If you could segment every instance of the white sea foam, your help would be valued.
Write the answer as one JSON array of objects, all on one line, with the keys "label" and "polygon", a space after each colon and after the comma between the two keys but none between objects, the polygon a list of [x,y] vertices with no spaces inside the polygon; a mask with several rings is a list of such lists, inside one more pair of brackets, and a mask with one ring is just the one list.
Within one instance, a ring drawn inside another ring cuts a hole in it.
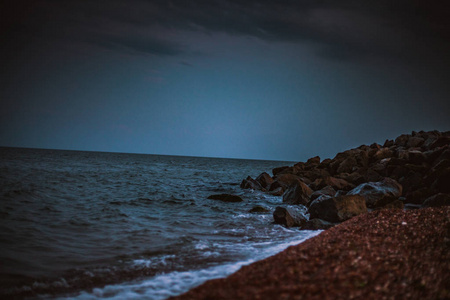
[{"label": "white sea foam", "polygon": [[[87,300],[110,299],[136,299],[161,300],[181,294],[203,283],[208,280],[225,277],[237,271],[243,266],[265,258],[280,252],[290,246],[299,244],[309,238],[319,234],[318,230],[313,232],[309,232],[300,239],[294,240],[263,249],[253,257],[243,261],[228,263],[218,266],[211,267],[201,270],[197,270],[181,272],[172,272],[155,276],[149,279],[135,282],[131,282],[113,285],[109,285],[102,288],[95,288],[89,293],[85,291],[74,297],[70,299]],[[69,299],[67,298],[58,298],[61,299]]]}]

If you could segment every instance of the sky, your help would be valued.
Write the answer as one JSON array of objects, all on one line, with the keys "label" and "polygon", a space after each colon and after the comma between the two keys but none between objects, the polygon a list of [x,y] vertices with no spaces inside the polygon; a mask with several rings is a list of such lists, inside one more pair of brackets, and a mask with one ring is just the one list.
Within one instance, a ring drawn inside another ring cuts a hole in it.
[{"label": "sky", "polygon": [[337,153],[363,144],[382,143],[403,133],[424,130],[450,131],[450,13],[439,1],[383,0],[374,1],[346,0],[251,1],[229,0],[170,0],[26,1],[19,0],[0,3],[1,46],[0,54],[0,146],[218,157],[296,161],[304,161],[310,157],[332,158]]}]

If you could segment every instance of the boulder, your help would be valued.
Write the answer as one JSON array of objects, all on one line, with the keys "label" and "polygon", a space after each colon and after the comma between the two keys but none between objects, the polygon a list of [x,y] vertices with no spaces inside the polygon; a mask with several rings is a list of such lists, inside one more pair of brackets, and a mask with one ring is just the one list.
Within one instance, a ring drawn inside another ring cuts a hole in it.
[{"label": "boulder", "polygon": [[370,168],[369,168],[364,175],[365,182],[373,182],[382,180],[384,177],[374,170]]},{"label": "boulder", "polygon": [[210,195],[208,198],[208,199],[219,200],[225,202],[242,202],[243,200],[240,196],[228,194],[218,194],[214,195]]},{"label": "boulder", "polygon": [[407,152],[407,158],[410,163],[418,165],[421,164],[426,161],[426,158],[425,154],[420,151],[416,150],[411,150]]},{"label": "boulder", "polygon": [[443,193],[450,193],[450,168],[448,168],[444,170],[437,179],[433,182],[431,186],[432,190]]},{"label": "boulder", "polygon": [[272,189],[272,185],[276,182],[285,190],[291,185],[294,183],[298,183],[302,182],[301,178],[299,176],[291,174],[278,174],[275,178],[274,182],[271,184],[270,189]]},{"label": "boulder", "polygon": [[413,136],[409,138],[406,144],[407,149],[408,148],[412,148],[419,147],[423,145],[425,141],[423,138],[415,136]]},{"label": "boulder", "polygon": [[389,148],[380,148],[373,156],[373,161],[379,161],[385,158],[393,157],[394,155],[394,151]]},{"label": "boulder", "polygon": [[394,145],[397,146],[404,146],[402,147],[406,146],[407,143],[409,138],[409,135],[405,134],[403,134],[399,136],[395,139]]},{"label": "boulder", "polygon": [[343,173],[350,173],[356,170],[358,166],[357,163],[356,159],[353,157],[351,156],[347,158],[340,163],[339,166],[336,171],[338,174]]},{"label": "boulder", "polygon": [[385,178],[381,181],[377,182],[373,182],[363,183],[347,193],[347,195],[359,195],[363,197],[366,201],[366,205],[371,208],[375,206],[376,201],[384,197],[400,198],[402,191],[402,186],[398,182],[393,179],[389,178]]},{"label": "boulder", "polygon": [[289,169],[289,166],[283,166],[281,167],[274,168],[272,171],[274,177],[275,176],[279,173],[288,169]]},{"label": "boulder", "polygon": [[306,222],[301,228],[303,230],[325,230],[330,228],[336,225],[337,224],[329,222],[316,218],[315,218]]},{"label": "boulder", "polygon": [[273,214],[275,224],[279,224],[288,227],[301,227],[307,220],[303,213],[301,209],[292,207],[276,207],[276,208]]},{"label": "boulder", "polygon": [[265,190],[264,189],[259,182],[255,180],[249,176],[241,182],[240,187],[243,189],[263,190]]},{"label": "boulder", "polygon": [[314,192],[310,195],[310,200],[312,201],[323,195],[331,196],[331,197],[335,196],[336,192],[331,186],[327,186],[319,190],[318,190]]},{"label": "boulder", "polygon": [[446,206],[450,206],[450,194],[440,193],[427,198],[423,203],[422,206],[425,207],[435,207]]},{"label": "boulder", "polygon": [[331,177],[332,176],[328,176],[318,179],[311,185],[313,189],[317,190],[329,186],[336,190],[348,190],[355,186],[350,185],[347,181],[341,178]]},{"label": "boulder", "polygon": [[[299,172],[298,175],[300,175],[302,178],[306,178],[311,181],[315,181],[316,179],[325,177],[330,176],[330,173],[325,169],[313,168],[311,169]],[[304,179],[302,180],[305,181]]]},{"label": "boulder", "polygon": [[309,158],[306,163],[306,165],[319,165],[320,163],[320,157],[318,156],[314,156],[316,157]]},{"label": "boulder", "polygon": [[299,204],[306,205],[310,200],[310,196],[313,192],[306,184],[300,181],[299,182],[295,182],[289,186],[283,195],[283,203],[291,204],[295,205]]},{"label": "boulder", "polygon": [[256,179],[256,180],[263,188],[267,189],[273,181],[273,179],[268,173],[264,172],[263,171]]},{"label": "boulder", "polygon": [[250,208],[249,213],[268,213],[270,210],[269,209],[265,207],[260,205],[258,205],[254,206],[251,210]]},{"label": "boulder", "polygon": [[312,202],[308,210],[310,214],[310,219],[318,218],[330,222],[341,222],[349,219],[359,214],[367,212],[367,209],[365,200],[362,196],[358,195],[344,195],[344,196],[325,198],[320,197]]},{"label": "boulder", "polygon": [[365,179],[363,175],[356,171],[357,172],[349,173],[351,174],[345,173],[340,174],[340,178],[352,184],[357,185],[361,184],[365,182]]},{"label": "boulder", "polygon": [[394,146],[394,141],[392,140],[386,139],[385,144],[384,142],[383,147],[389,147],[387,148]]},{"label": "boulder", "polygon": [[427,174],[424,179],[425,183],[430,185],[440,177],[441,177],[448,171],[445,171],[450,169],[450,160],[448,159],[445,159],[438,161],[434,166]]},{"label": "boulder", "polygon": [[417,204],[422,204],[424,201],[426,199],[432,195],[432,193],[431,189],[427,187],[424,187],[410,192],[406,194],[406,198],[405,201],[406,203]]},{"label": "boulder", "polygon": [[439,137],[429,145],[429,149],[434,149],[438,147],[442,147],[446,145],[450,145],[450,136],[441,136]]},{"label": "boulder", "polygon": [[284,192],[284,191],[282,187],[276,187],[278,188],[274,188],[274,189],[269,191],[270,194],[274,196],[282,196]]}]

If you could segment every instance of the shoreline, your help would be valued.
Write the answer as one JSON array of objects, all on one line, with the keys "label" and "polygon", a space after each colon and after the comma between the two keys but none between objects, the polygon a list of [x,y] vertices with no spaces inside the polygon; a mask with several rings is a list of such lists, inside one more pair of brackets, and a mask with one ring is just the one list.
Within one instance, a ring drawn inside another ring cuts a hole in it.
[{"label": "shoreline", "polygon": [[409,211],[397,209],[375,211],[357,216],[317,235],[296,246],[292,246],[273,256],[243,267],[235,273],[225,278],[211,280],[179,296],[168,298],[173,300],[192,299],[345,299],[353,298],[392,299],[450,299],[450,211],[450,206],[437,208],[425,208]]}]

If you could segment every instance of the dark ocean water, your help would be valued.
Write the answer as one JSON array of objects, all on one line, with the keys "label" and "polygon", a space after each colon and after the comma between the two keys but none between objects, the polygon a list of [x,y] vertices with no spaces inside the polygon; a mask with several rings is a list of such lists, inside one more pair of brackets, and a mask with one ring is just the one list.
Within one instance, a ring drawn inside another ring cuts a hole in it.
[{"label": "dark ocean water", "polygon": [[[0,148],[0,298],[13,298],[140,299],[163,299],[183,292],[211,278],[223,277],[237,270],[241,266],[277,253],[290,245],[297,244],[319,232],[292,230],[272,224],[272,213],[256,214],[247,211],[256,205],[264,205],[273,210],[282,200],[278,197],[239,188],[240,181],[248,175],[254,176],[288,162],[109,153],[30,149]],[[210,194],[231,193],[241,195],[245,201],[240,203],[227,203],[206,199]]]}]

